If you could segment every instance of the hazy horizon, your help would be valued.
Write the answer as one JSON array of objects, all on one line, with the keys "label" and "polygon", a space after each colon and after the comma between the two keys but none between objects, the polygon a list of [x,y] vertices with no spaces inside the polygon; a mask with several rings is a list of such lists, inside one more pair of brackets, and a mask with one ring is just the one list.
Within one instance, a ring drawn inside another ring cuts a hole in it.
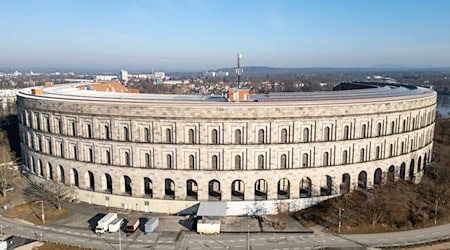
[{"label": "hazy horizon", "polygon": [[320,1],[211,1],[195,0],[173,1],[156,0],[146,1],[75,1],[71,2],[18,0],[1,3],[2,13],[0,20],[3,34],[9,34],[0,40],[0,68],[94,69],[127,69],[131,71],[147,70],[184,71],[200,71],[234,66],[237,52],[244,54],[243,65],[298,68],[361,68],[392,64],[404,67],[450,67],[450,33],[446,32],[450,17],[447,12],[450,7],[450,1],[392,1],[384,0],[374,1],[340,0]]}]

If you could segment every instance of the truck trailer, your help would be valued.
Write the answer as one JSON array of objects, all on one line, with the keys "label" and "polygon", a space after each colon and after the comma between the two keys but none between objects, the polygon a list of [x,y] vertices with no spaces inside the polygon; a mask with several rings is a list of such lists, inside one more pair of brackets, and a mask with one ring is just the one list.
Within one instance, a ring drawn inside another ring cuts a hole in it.
[{"label": "truck trailer", "polygon": [[108,229],[110,223],[117,219],[117,213],[109,213],[99,220],[95,229],[95,233],[100,234],[101,234],[105,233]]},{"label": "truck trailer", "polygon": [[145,234],[153,233],[155,229],[156,229],[159,224],[159,218],[157,217],[150,217],[147,222],[146,222],[144,226]]},{"label": "truck trailer", "polygon": [[138,217],[133,217],[129,218],[129,219],[127,223],[127,233],[133,233],[139,228],[140,222],[140,218]]},{"label": "truck trailer", "polygon": [[109,224],[108,230],[110,233],[114,233],[119,231],[123,222],[123,219],[119,218],[116,219]]}]

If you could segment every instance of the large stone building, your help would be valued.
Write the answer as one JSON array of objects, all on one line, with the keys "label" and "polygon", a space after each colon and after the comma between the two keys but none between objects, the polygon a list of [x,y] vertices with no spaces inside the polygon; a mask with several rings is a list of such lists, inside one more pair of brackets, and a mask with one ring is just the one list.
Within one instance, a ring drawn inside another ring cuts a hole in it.
[{"label": "large stone building", "polygon": [[340,193],[382,185],[386,182],[400,180],[418,181],[431,157],[436,106],[436,92],[425,88],[395,85],[348,84],[338,91],[303,93],[282,93],[266,95],[251,95],[248,101],[227,102],[224,97],[114,93],[89,90],[76,84],[67,84],[35,90],[31,88],[20,90],[17,101],[23,161],[35,179],[59,181],[74,187],[79,200],[100,205],[155,212],[177,212],[201,201],[216,200],[226,201],[236,214],[248,213],[259,204],[263,207],[280,200],[287,202],[292,211]]}]

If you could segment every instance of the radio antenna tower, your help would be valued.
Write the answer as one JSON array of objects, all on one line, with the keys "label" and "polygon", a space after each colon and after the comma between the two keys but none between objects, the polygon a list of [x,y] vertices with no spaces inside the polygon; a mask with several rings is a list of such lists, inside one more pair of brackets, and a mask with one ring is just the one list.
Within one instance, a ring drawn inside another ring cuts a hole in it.
[{"label": "radio antenna tower", "polygon": [[242,58],[242,54],[238,53],[237,56],[237,67],[236,71],[237,75],[237,86],[239,90],[240,88],[240,78],[243,71],[244,70],[240,68],[240,61]]}]

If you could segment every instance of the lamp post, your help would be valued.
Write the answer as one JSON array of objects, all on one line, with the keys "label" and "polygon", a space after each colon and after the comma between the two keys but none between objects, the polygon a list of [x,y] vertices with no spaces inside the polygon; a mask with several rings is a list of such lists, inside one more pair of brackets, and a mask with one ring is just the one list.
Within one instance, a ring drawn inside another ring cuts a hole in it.
[{"label": "lamp post", "polygon": [[250,234],[249,230],[250,226],[248,223],[248,230],[247,245],[247,250],[250,250]]},{"label": "lamp post", "polygon": [[[123,249],[121,247],[121,230],[120,227],[118,231],[119,233],[119,250]],[[121,227],[123,225],[119,226]]]}]

